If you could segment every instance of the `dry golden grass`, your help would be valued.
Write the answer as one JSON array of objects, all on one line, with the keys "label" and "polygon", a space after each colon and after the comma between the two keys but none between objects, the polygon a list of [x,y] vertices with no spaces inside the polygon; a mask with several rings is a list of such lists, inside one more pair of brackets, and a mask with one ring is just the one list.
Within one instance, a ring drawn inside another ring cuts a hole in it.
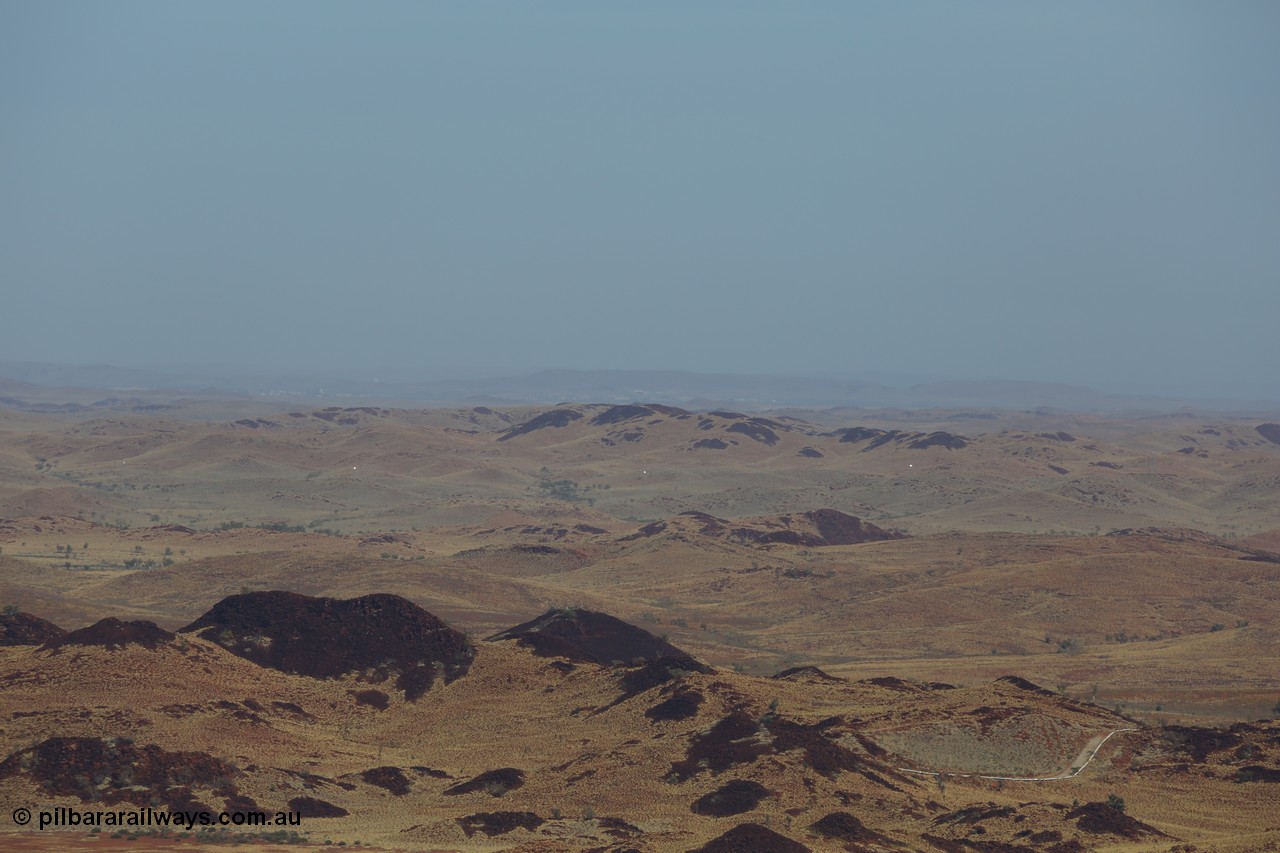
[{"label": "dry golden grass", "polygon": [[[1272,784],[1233,781],[1244,759],[1220,751],[1200,762],[1180,760],[1159,737],[1164,724],[1221,725],[1264,717],[1278,700],[1280,576],[1274,515],[1280,451],[1244,421],[1182,417],[1147,421],[1021,414],[973,423],[942,412],[847,421],[844,413],[798,413],[804,422],[772,419],[773,444],[727,428],[745,419],[657,413],[634,422],[591,424],[607,407],[574,407],[583,417],[501,441],[502,432],[543,410],[284,412],[260,414],[278,427],[178,418],[0,415],[0,600],[73,629],[113,614],[177,628],[238,591],[278,589],[344,598],[396,592],[479,638],[553,607],[582,606],[611,613],[670,639],[720,672],[685,675],[679,684],[706,697],[692,719],[656,723],[644,717],[663,687],[595,713],[618,697],[620,673],[585,664],[567,675],[512,643],[482,644],[472,672],[410,704],[395,694],[386,712],[355,703],[351,691],[370,688],[355,677],[324,682],[260,668],[194,636],[156,650],[0,648],[0,759],[48,736],[129,737],[170,750],[199,749],[245,768],[241,792],[273,808],[304,790],[296,770],[331,779],[310,793],[350,810],[350,818],[310,821],[311,837],[417,850],[574,850],[622,843],[599,818],[618,818],[644,832],[626,843],[642,850],[688,850],[749,819],[826,850],[805,828],[830,811],[845,810],[912,850],[925,834],[962,839],[967,825],[938,817],[989,803],[1012,812],[981,821],[987,840],[1026,844],[1019,831],[1062,831],[1062,808],[1122,795],[1131,814],[1172,837],[1133,840],[1066,829],[1089,850],[1165,850],[1184,842],[1226,852],[1280,845]],[[866,755],[854,732],[892,753],[879,764],[958,773],[1051,774],[1067,769],[1085,744],[1112,729],[1137,725],[1141,733],[1115,736],[1080,777],[1050,784],[893,777],[894,791],[856,773],[816,774],[796,750],[675,784],[664,780],[693,740],[737,708],[757,720],[774,713],[801,726],[838,716],[849,730],[834,741]],[[751,544],[676,515],[693,509],[732,519],[832,506],[916,538],[831,547]],[[690,804],[732,778],[754,779],[774,793],[753,810],[730,819],[693,815]],[[848,425],[968,435],[964,449],[841,441],[830,430]],[[496,810],[535,812],[547,822],[536,830],[466,837],[457,818]],[[527,784],[504,795],[442,796],[444,787],[498,766],[525,769]],[[442,770],[450,779],[417,774],[404,798],[360,779],[372,767]],[[64,804],[12,779],[0,781],[2,802]],[[761,677],[795,664],[815,664],[848,682]],[[863,681],[885,677],[958,685],[956,690],[899,689]],[[8,837],[30,849],[59,849],[63,840],[31,835]],[[996,681],[1015,674],[1049,688],[1048,696]],[[1101,535],[1128,526],[1161,528],[1152,534]],[[654,535],[633,535],[654,518],[669,524]],[[1258,734],[1263,766],[1280,759]],[[724,450],[691,447],[706,437],[727,441]],[[269,710],[245,717],[246,698]]]},{"label": "dry golden grass", "polygon": [[[1224,534],[1260,533],[1275,526],[1269,498],[1280,470],[1280,449],[1255,432],[1256,421],[1179,418],[1124,420],[1061,415],[993,415],[993,420],[947,420],[944,413],[925,413],[910,422],[862,413],[805,413],[811,420],[766,418],[768,434],[751,432],[761,425],[723,415],[656,413],[617,423],[592,423],[610,413],[607,406],[565,408],[581,418],[502,440],[504,430],[535,415],[537,410],[398,410],[304,411],[217,422],[135,415],[96,418],[0,413],[0,512],[7,516],[79,514],[104,523],[170,523],[206,528],[229,522],[300,524],[355,533],[390,528],[483,524],[507,511],[543,513],[547,504],[542,483],[572,480],[582,517],[660,519],[691,508],[733,518],[830,506],[920,532],[975,530],[1086,532],[1140,526],[1192,526]],[[905,438],[873,447],[871,439],[843,443],[833,429],[852,425],[910,433],[946,430],[969,437],[967,447],[915,449]],[[694,447],[709,438],[725,443],[724,450]]]}]

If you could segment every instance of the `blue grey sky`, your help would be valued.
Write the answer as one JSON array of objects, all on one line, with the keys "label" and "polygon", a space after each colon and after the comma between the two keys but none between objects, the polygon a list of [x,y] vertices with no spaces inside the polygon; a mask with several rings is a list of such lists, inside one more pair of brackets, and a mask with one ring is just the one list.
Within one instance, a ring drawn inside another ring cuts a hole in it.
[{"label": "blue grey sky", "polygon": [[1280,400],[1280,4],[1269,2],[686,3],[0,2],[0,359],[37,361],[420,370],[433,376],[572,367],[815,374],[870,373],[1063,381],[1114,390],[1191,394],[1259,391]]}]

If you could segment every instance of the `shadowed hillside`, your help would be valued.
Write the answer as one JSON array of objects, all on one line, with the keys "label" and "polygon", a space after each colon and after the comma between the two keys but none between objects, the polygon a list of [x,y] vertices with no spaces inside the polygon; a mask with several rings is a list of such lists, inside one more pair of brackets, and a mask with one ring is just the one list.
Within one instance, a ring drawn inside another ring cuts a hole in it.
[{"label": "shadowed hillside", "polygon": [[[1246,853],[1275,844],[1273,784],[1280,774],[1274,718],[1280,547],[1273,515],[1280,456],[1265,419],[1181,415],[1133,420],[1049,412],[751,412],[635,404],[404,411],[374,406],[232,410],[215,422],[175,410],[7,411],[0,437],[0,795],[16,803],[292,810],[304,816],[312,842],[417,850],[849,850],[1080,851],[1192,847]],[[28,849],[65,849],[70,836],[13,834]]]},{"label": "shadowed hillside", "polygon": [[221,601],[203,616],[180,630],[184,633],[194,632],[239,656],[274,669],[321,679],[372,669],[371,679],[379,682],[395,675],[395,686],[413,700],[429,690],[437,676],[448,682],[465,674],[475,653],[464,636],[414,604],[396,595],[371,595],[344,601],[276,591],[235,595]]},{"label": "shadowed hillside", "polygon": [[[178,637],[153,644],[90,641],[75,655],[17,645],[0,657],[0,711],[13,721],[0,746],[0,793],[21,801],[150,805],[167,809],[293,809],[313,832],[351,843],[354,836],[404,849],[467,849],[481,838],[500,842],[501,849],[591,850],[621,844],[636,849],[903,849],[984,850],[1092,850],[1126,841],[1187,839],[1186,814],[1210,814],[1213,797],[1172,810],[1156,804],[1188,781],[1228,796],[1243,826],[1273,805],[1268,782],[1280,776],[1280,734],[1270,722],[1215,729],[1142,723],[1089,703],[1071,700],[1016,675],[966,687],[889,678],[847,681],[804,667],[772,679],[715,670],[650,633],[602,612],[557,609],[472,646],[419,645],[424,652],[467,649],[467,669],[432,686],[430,703],[397,701],[378,688],[379,675],[353,662],[381,653],[387,637],[452,637],[450,628],[403,599],[380,594],[342,602],[271,592],[225,598]],[[235,646],[270,617],[275,631],[259,640],[342,639],[350,657],[317,659],[329,672],[290,673],[247,660]],[[1086,768],[1066,782],[1000,782],[998,775],[1060,776],[1074,766]],[[113,692],[98,692],[84,676],[129,672]],[[99,635],[142,630],[106,618],[87,630]],[[234,629],[237,642],[206,634]],[[56,722],[61,734],[34,736]],[[129,736],[90,734],[105,727]],[[1116,791],[1131,805],[1115,807]]]}]

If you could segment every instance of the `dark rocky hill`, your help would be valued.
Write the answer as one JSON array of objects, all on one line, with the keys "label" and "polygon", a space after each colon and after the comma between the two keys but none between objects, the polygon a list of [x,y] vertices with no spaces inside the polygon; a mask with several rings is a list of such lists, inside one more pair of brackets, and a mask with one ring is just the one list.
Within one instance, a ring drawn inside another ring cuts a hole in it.
[{"label": "dark rocky hill", "polygon": [[411,602],[397,595],[379,594],[345,600],[311,597],[290,592],[272,591],[234,595],[220,601],[212,609],[180,631],[194,632],[255,663],[283,671],[317,678],[330,678],[354,672],[374,670],[376,682],[396,675],[395,685],[412,701],[427,691],[438,676],[448,683],[466,673],[475,653],[463,634]]},{"label": "dark rocky hill", "polygon": [[0,614],[0,646],[21,645],[40,645],[52,642],[65,636],[68,632],[51,622],[27,613],[12,613]]},{"label": "dark rocky hill", "polygon": [[682,668],[691,671],[707,672],[708,668],[677,647],[643,629],[604,613],[576,608],[552,609],[534,619],[489,637],[492,641],[515,640],[521,645],[531,648],[537,655],[563,657],[571,660],[606,665],[660,660],[687,663]]},{"label": "dark rocky hill", "polygon": [[153,650],[175,639],[175,635],[161,628],[152,622],[143,620],[125,622],[109,616],[90,626],[66,633],[45,643],[43,648],[54,649],[66,646],[97,646],[113,650],[133,643]]}]

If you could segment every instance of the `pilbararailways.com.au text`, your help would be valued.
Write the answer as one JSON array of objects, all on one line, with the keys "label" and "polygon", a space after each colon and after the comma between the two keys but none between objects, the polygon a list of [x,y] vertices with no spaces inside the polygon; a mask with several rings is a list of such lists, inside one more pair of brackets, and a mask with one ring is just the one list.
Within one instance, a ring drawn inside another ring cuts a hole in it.
[{"label": "pilbararailways.com.au text", "polygon": [[229,826],[264,827],[296,827],[301,825],[301,813],[296,811],[267,812],[261,811],[232,811],[215,812],[199,810],[157,810],[149,807],[123,810],[93,810],[68,807],[56,807],[36,811],[37,828],[41,830],[64,827],[86,827],[171,828],[192,830],[196,827]]}]

